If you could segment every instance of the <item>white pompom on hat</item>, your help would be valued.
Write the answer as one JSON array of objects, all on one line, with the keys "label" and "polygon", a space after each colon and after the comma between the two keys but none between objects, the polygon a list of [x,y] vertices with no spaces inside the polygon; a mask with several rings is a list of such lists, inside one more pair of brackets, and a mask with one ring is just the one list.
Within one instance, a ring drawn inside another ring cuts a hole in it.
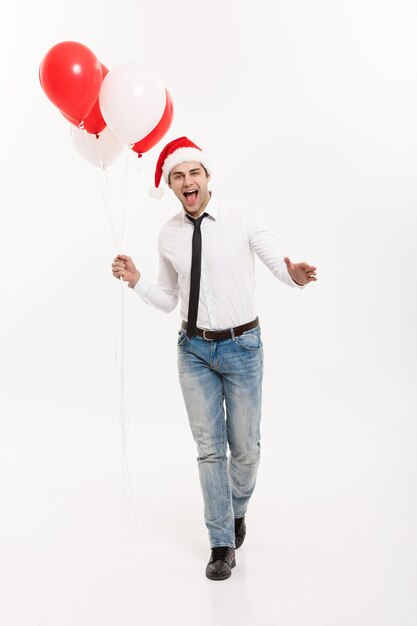
[{"label": "white pompom on hat", "polygon": [[186,137],[180,137],[167,144],[161,152],[156,165],[155,176],[155,187],[149,190],[149,194],[154,198],[158,199],[162,197],[164,192],[159,186],[162,176],[167,184],[170,172],[175,166],[183,162],[198,162],[202,164],[209,175],[210,173],[210,167],[206,156],[200,148]]}]

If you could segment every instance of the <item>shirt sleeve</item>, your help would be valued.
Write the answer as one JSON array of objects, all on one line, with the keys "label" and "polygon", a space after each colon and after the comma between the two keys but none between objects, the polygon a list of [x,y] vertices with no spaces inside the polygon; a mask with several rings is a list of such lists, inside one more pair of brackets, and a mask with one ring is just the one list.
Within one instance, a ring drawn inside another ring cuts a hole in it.
[{"label": "shirt sleeve", "polygon": [[273,274],[278,279],[289,286],[303,289],[306,285],[298,285],[291,277],[288,272],[284,257],[287,256],[282,249],[274,234],[269,230],[265,226],[260,218],[250,211],[246,210],[245,213],[247,231],[250,247]]},{"label": "shirt sleeve", "polygon": [[146,303],[155,308],[167,313],[171,312],[176,308],[179,298],[179,294],[178,275],[172,264],[164,254],[162,232],[160,232],[158,240],[159,266],[157,285],[154,284],[141,274],[139,281],[135,285],[134,290]]}]

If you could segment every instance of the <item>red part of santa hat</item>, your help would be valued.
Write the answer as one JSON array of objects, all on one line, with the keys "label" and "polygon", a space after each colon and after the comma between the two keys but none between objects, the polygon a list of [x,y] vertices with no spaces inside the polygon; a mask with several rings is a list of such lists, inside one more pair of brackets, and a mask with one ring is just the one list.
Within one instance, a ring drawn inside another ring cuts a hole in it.
[{"label": "red part of santa hat", "polygon": [[206,156],[200,148],[186,137],[180,137],[167,144],[161,152],[156,165],[155,176],[155,189],[150,192],[155,197],[161,197],[163,193],[162,189],[158,188],[163,175],[166,183],[168,183],[169,175],[172,169],[178,164],[186,161],[191,162],[195,161],[200,163],[204,166],[208,173],[210,173],[210,168]]}]

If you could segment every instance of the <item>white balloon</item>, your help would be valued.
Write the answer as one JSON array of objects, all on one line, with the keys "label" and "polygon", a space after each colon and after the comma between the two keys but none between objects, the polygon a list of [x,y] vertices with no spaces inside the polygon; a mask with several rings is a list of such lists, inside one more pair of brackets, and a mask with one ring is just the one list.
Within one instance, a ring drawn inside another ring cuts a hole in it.
[{"label": "white balloon", "polygon": [[159,122],[164,112],[166,103],[166,94],[164,86],[160,80],[142,65],[135,63],[124,63],[110,70],[102,82],[99,97],[100,110],[107,125],[117,137],[126,143],[131,145],[143,139]]},{"label": "white balloon", "polygon": [[108,126],[97,136],[83,131],[71,124],[71,135],[73,144],[78,153],[85,159],[92,164],[100,168],[110,166],[125,148],[125,144],[112,133]]}]

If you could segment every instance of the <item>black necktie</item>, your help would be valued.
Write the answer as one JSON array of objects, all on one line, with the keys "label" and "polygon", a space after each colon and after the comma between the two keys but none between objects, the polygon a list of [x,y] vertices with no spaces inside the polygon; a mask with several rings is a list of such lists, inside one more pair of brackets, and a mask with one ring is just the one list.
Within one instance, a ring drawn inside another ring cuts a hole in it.
[{"label": "black necktie", "polygon": [[201,230],[200,228],[202,220],[207,216],[207,213],[203,213],[199,218],[195,219],[187,214],[186,217],[194,224],[194,230],[192,242],[192,262],[191,267],[190,290],[187,325],[187,334],[190,339],[195,333],[197,318],[200,288],[201,266]]}]

